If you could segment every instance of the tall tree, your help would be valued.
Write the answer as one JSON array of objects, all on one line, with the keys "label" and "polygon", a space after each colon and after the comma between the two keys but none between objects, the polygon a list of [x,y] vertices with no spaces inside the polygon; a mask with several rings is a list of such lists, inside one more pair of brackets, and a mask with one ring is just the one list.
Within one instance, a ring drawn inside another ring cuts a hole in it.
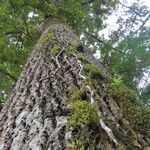
[{"label": "tall tree", "polygon": [[[109,1],[111,0],[103,1],[95,1],[84,4],[87,1],[81,0],[68,0],[64,2],[65,7],[53,7],[52,3],[47,0],[43,1],[37,0],[33,0],[32,2],[24,1],[25,0],[13,1],[7,0],[1,2],[0,9],[0,16],[1,20],[0,31],[0,73],[2,77],[0,84],[0,91],[3,91],[0,97],[1,101],[5,101],[9,94],[11,90],[12,86],[16,81],[23,67],[22,67],[25,63],[27,58],[40,35],[40,33],[37,26],[46,18],[49,16],[54,16],[58,18],[62,18],[68,24],[73,27],[74,31],[79,35],[84,31],[91,30],[89,31],[97,33],[103,26],[103,22],[106,17],[107,13],[111,11],[115,5],[115,1]],[[88,40],[91,40],[88,35]],[[91,14],[95,14],[92,17]]]},{"label": "tall tree", "polygon": [[[34,8],[40,9],[46,13],[45,17],[47,17],[40,26],[41,31],[41,35],[34,48],[19,78],[16,83],[8,100],[1,112],[0,119],[0,150],[9,150],[30,149],[34,150],[51,149],[104,149],[108,150],[113,149],[140,149],[149,148],[150,132],[150,122],[148,118],[150,114],[150,110],[146,107],[136,101],[136,98],[133,92],[117,81],[112,79],[109,74],[93,56],[87,48],[81,44],[78,37],[73,32],[72,27],[76,26],[77,20],[81,17],[76,14],[76,9],[82,9],[83,3],[82,5],[77,1],[72,1],[72,8],[70,1],[55,0],[50,3],[47,1],[42,2],[36,1],[30,5]],[[21,8],[28,8],[28,2],[24,1],[17,1],[15,4],[10,1],[10,3],[13,9],[17,10]],[[51,8],[53,14],[49,14],[48,8]],[[69,17],[73,17],[74,21]],[[106,2],[101,1],[102,4]]]}]

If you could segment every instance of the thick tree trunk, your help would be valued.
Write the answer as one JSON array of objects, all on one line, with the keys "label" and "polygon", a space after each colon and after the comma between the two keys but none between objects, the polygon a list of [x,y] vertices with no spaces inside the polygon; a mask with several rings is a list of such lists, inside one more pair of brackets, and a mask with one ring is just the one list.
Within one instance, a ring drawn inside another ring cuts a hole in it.
[{"label": "thick tree trunk", "polygon": [[[117,104],[108,90],[108,87],[103,76],[99,85],[102,93],[94,93],[95,89],[89,85],[85,85],[84,80],[86,75],[82,69],[84,64],[80,61],[77,56],[72,50],[79,46],[79,41],[70,28],[55,19],[50,20],[48,19],[42,24],[42,34],[40,39],[37,43],[18,81],[17,82],[7,103],[3,109],[0,116],[0,150],[36,150],[83,149],[102,149],[106,150],[117,149],[131,149],[130,144],[136,148],[143,149],[143,138],[140,143],[136,133],[129,127],[129,123],[124,119],[122,113]],[[66,96],[65,94],[69,86],[73,86],[80,90],[83,87],[87,88],[86,100],[92,103],[92,99],[101,105],[96,109],[99,117],[99,125],[93,125],[88,129],[92,129],[95,133],[91,139],[96,136],[94,145],[87,144],[79,145],[77,143],[77,139],[73,140],[73,133],[75,130],[71,128],[70,129],[66,128],[67,121],[67,117],[69,113],[69,106],[66,101]],[[96,61],[93,57],[85,53],[84,53],[94,64],[98,65]],[[124,137],[133,137],[128,146],[128,141],[125,141]]]}]

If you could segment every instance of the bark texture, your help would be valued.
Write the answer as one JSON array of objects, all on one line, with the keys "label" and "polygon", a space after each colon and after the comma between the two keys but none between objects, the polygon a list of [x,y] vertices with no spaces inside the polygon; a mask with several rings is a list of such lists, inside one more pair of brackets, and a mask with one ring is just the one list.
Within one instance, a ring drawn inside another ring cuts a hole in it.
[{"label": "bark texture", "polygon": [[[134,132],[128,121],[123,118],[123,115],[118,105],[108,90],[108,87],[103,76],[98,84],[102,92],[96,93],[94,88],[89,85],[85,85],[84,81],[86,74],[83,70],[84,62],[82,63],[78,58],[76,53],[72,52],[72,48],[74,49],[79,45],[79,41],[70,28],[55,19],[51,20],[46,20],[41,27],[42,29],[42,34],[40,39],[37,43],[18,81],[17,82],[7,103],[2,110],[0,117],[0,150],[42,150],[87,149],[100,149],[104,150],[119,149],[131,149],[130,144],[136,149],[144,149],[146,141],[141,137],[140,139],[137,133]],[[86,143],[81,146],[76,146],[73,136],[74,129],[66,129],[67,118],[69,111],[69,106],[65,100],[66,95],[65,94],[68,87],[73,86],[76,86],[79,90],[84,87],[87,89],[86,100],[92,103],[92,100],[98,102],[99,106],[97,110],[99,118],[99,125],[90,125],[86,130],[92,129],[95,133],[92,138],[95,137],[95,143],[90,145]],[[85,56],[90,59],[90,62],[100,67],[102,66],[93,58],[91,54],[84,53]],[[124,137],[132,137],[129,146]],[[102,69],[104,74],[106,74],[106,70]]]}]

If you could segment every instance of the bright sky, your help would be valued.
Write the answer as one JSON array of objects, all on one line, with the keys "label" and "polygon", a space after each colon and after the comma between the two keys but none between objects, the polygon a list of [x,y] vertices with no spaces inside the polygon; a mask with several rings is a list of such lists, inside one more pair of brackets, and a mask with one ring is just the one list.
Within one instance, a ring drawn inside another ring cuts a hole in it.
[{"label": "bright sky", "polygon": [[[111,16],[110,15],[106,21],[106,24],[108,24],[108,27],[105,29],[100,31],[99,34],[100,36],[104,35],[105,38],[108,38],[108,34],[109,35],[112,33],[110,32],[118,29],[119,25],[116,24],[116,22],[119,16],[121,16],[124,12],[126,10],[121,7],[123,6],[120,6],[115,13],[114,12]],[[138,0],[120,0],[122,4],[123,3],[125,6],[129,6],[131,5]],[[145,5],[150,8],[150,0],[139,0],[139,2],[143,4],[144,5]],[[147,25],[150,26],[150,19],[148,22],[147,20]],[[125,19],[129,16],[124,16],[124,20]]]},{"label": "bright sky", "polygon": [[142,0],[144,3],[145,4],[149,7],[150,7],[150,0]]},{"label": "bright sky", "polygon": [[[150,6],[150,0],[140,0],[138,1],[148,6],[149,8]],[[132,4],[133,3],[137,1],[135,0],[127,0],[128,1],[128,3]],[[127,1],[125,0],[121,0],[122,2],[125,1]]]}]

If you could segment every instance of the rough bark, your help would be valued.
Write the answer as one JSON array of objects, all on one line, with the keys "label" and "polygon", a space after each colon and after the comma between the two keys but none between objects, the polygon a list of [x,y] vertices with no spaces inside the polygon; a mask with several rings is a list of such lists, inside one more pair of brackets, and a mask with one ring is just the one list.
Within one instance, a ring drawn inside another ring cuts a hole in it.
[{"label": "rough bark", "polygon": [[[0,119],[0,150],[38,150],[81,149],[84,147],[75,147],[74,141],[72,133],[74,129],[66,129],[67,117],[69,114],[69,106],[65,99],[66,95],[65,94],[68,87],[73,86],[77,87],[79,90],[85,86],[87,89],[87,95],[86,100],[90,102],[96,101],[100,104],[97,110],[99,118],[99,125],[93,125],[88,127],[95,131],[96,142],[93,146],[88,145],[88,148],[93,149],[102,149],[106,150],[117,149],[129,149],[128,141],[124,141],[123,137],[133,137],[131,142],[136,149],[144,149],[144,139],[139,140],[138,134],[134,132],[132,128],[129,127],[129,122],[123,118],[123,115],[119,107],[108,90],[108,86],[103,77],[101,77],[101,82],[98,83],[101,90],[101,93],[96,93],[94,88],[84,84],[84,80],[86,75],[83,71],[83,67],[84,63],[82,63],[74,52],[70,51],[70,49],[75,48],[79,45],[79,41],[70,28],[57,20],[56,18],[51,20],[46,20],[42,26],[42,34],[33,51],[19,79],[16,84],[8,101],[1,112]],[[99,66],[99,63],[89,54],[84,53],[83,55],[88,56],[95,65]],[[106,69],[102,72],[106,74]],[[83,149],[87,149],[86,144]]]}]

